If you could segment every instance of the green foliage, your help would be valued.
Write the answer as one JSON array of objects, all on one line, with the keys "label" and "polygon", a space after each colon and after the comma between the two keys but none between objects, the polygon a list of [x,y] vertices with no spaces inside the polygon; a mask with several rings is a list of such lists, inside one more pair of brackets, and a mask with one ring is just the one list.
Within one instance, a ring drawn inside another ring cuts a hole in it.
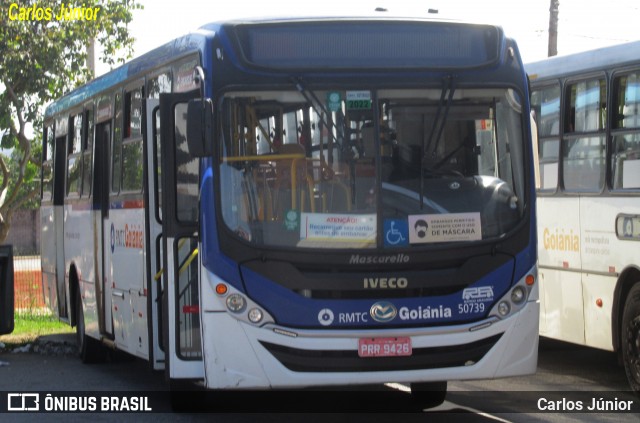
[{"label": "green foliage", "polygon": [[[24,177],[21,187],[16,187],[16,178],[9,178],[8,191],[20,190],[21,194],[16,198],[20,199],[25,198],[28,193],[35,190],[39,192],[40,165],[30,161],[25,164]],[[13,150],[7,161],[10,176],[20,173],[18,167],[21,153],[17,150]],[[21,204],[21,209],[37,209],[39,206],[39,197],[30,198]],[[39,144],[36,146],[32,146],[32,156],[40,159],[42,148]],[[34,140],[38,140],[38,137],[34,137]]]},{"label": "green foliage", "polygon": [[40,336],[45,335],[67,333],[73,333],[74,329],[66,323],[61,322],[50,313],[39,310],[25,313],[17,313],[14,318],[14,331],[10,334],[0,336],[0,341],[11,349],[18,346],[33,342]]},{"label": "green foliage", "polygon": [[[94,21],[80,20],[28,20],[24,21],[7,19],[11,0],[1,0],[3,18],[0,33],[0,51],[4,51],[0,58],[0,81],[10,83],[16,93],[20,93],[22,99],[26,96],[36,96],[29,101],[30,106],[40,106],[81,84],[91,77],[90,72],[86,65],[87,52],[86,48],[92,38],[96,40],[104,47],[103,62],[112,65],[125,60],[132,52],[133,39],[129,34],[127,26],[132,21],[132,10],[143,8],[133,0],[113,1],[83,0],[81,5],[88,8],[101,7]],[[62,3],[58,0],[42,0],[35,2],[24,1],[17,4],[26,7],[34,4],[44,9],[50,8],[55,14],[60,8]],[[29,107],[24,117],[31,122],[37,115],[38,107]],[[124,51],[124,56],[117,54]]]},{"label": "green foliage", "polygon": [[[41,159],[39,153],[40,136],[43,120],[43,110],[45,105],[82,84],[92,77],[90,69],[86,67],[87,47],[93,39],[102,46],[104,52],[101,61],[112,66],[124,61],[132,55],[133,38],[129,34],[128,25],[132,20],[132,12],[143,7],[134,0],[85,0],[71,3],[73,7],[100,8],[94,20],[57,20],[55,16],[63,5],[68,7],[69,3],[58,0],[25,0],[18,2],[10,0],[0,0],[0,134],[4,133],[0,147],[13,150],[11,158],[0,155],[0,243],[3,239],[2,225],[7,224],[5,217],[10,215],[12,210],[38,191],[36,184]],[[16,9],[10,15],[9,10],[12,3],[23,9],[36,7],[51,11],[50,18],[38,19],[31,14],[28,19],[15,19]]]},{"label": "green foliage", "polygon": [[13,333],[17,335],[25,333],[31,333],[39,335],[44,334],[70,332],[74,330],[66,323],[61,322],[49,313],[45,313],[32,311],[33,312],[21,313],[17,313],[14,318],[14,329]]}]

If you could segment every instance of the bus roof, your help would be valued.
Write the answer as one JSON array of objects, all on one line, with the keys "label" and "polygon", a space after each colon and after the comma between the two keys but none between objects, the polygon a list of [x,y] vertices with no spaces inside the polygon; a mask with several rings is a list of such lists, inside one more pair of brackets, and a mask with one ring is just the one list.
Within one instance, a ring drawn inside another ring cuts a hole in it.
[{"label": "bus roof", "polygon": [[167,58],[178,58],[180,55],[195,51],[204,44],[207,37],[213,35],[208,33],[202,28],[173,40],[131,60],[111,71],[66,94],[62,97],[48,105],[45,112],[45,120],[65,109],[79,105],[98,94],[128,80],[136,75],[151,71],[167,62]]},{"label": "bus roof", "polygon": [[631,42],[563,56],[557,56],[539,61],[525,64],[525,69],[529,75],[532,81],[556,78],[611,68],[618,67],[640,62],[640,41]]},{"label": "bus roof", "polygon": [[[167,58],[176,58],[183,54],[202,50],[207,40],[212,38],[223,26],[233,26],[247,24],[265,24],[283,22],[302,22],[353,21],[370,21],[391,22],[395,21],[414,22],[430,22],[474,24],[470,22],[460,22],[442,18],[434,14],[428,14],[424,16],[395,16],[384,14],[365,14],[356,16],[307,16],[261,17],[222,21],[216,21],[202,25],[199,29],[171,41],[138,57],[70,92],[48,105],[45,112],[45,119],[49,119],[64,110],[78,106],[98,94],[125,82],[131,78],[151,71],[167,62]],[[497,27],[496,25],[486,25]]]}]

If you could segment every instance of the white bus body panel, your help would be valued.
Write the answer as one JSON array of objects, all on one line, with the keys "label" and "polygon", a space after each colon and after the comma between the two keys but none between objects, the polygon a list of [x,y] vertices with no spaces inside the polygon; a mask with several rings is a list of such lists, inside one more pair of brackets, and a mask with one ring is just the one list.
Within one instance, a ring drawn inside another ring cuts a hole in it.
[{"label": "white bus body panel", "polygon": [[53,311],[57,311],[56,270],[56,256],[57,252],[56,245],[56,232],[54,224],[54,213],[55,206],[42,206],[40,210],[41,232],[41,266],[45,304]]},{"label": "white bus body panel", "polygon": [[[580,235],[580,218],[579,197],[558,199],[546,197],[542,197],[537,200],[538,221],[539,269],[540,279],[543,289],[541,293],[541,327],[545,329],[543,335],[555,338],[561,338],[575,343],[584,344],[584,316],[581,279],[579,271],[581,267],[581,257],[578,240]],[[558,206],[562,207],[561,214],[556,211]]]},{"label": "white bus body panel", "polygon": [[535,373],[537,362],[539,303],[537,299],[537,285],[531,294],[529,302],[517,313],[507,319],[498,321],[483,329],[469,331],[469,327],[476,327],[484,322],[477,322],[467,325],[419,329],[396,329],[368,331],[366,336],[410,336],[414,348],[449,346],[465,344],[503,333],[501,338],[482,359],[473,365],[434,369],[398,371],[310,372],[300,372],[289,370],[261,345],[260,341],[302,349],[317,350],[358,350],[358,338],[363,336],[362,331],[292,330],[299,335],[295,338],[273,332],[274,325],[259,327],[237,320],[208,298],[217,298],[211,287],[222,280],[208,273],[202,284],[202,303],[205,308],[202,314],[205,378],[206,387],[214,389],[247,388],[276,388],[371,384],[392,382],[438,381],[495,378]]},{"label": "white bus body panel", "polygon": [[139,207],[143,204],[141,200],[130,202],[121,202],[122,208],[110,209],[109,218],[105,220],[105,254],[106,258],[105,299],[105,309],[110,311],[113,322],[113,330],[114,340],[117,347],[131,354],[145,359],[149,358],[148,334],[147,297],[145,269],[144,209]]},{"label": "white bus body panel", "polygon": [[72,266],[76,269],[81,298],[83,299],[83,307],[85,322],[85,333],[94,338],[99,339],[100,333],[98,322],[97,306],[95,288],[95,267],[93,221],[93,214],[90,200],[82,200],[82,203],[64,205],[64,231],[65,285],[69,301],[69,312],[72,308],[71,304],[76,300],[69,295],[70,273]]},{"label": "white bus body panel", "polygon": [[[581,202],[581,214],[580,218],[581,232],[580,240],[582,245],[582,281],[584,308],[585,345],[606,350],[613,351],[612,328],[612,313],[615,287],[617,282],[617,275],[629,264],[638,262],[637,243],[619,240],[616,235],[616,216],[620,213],[624,213],[625,203],[632,204],[628,199],[620,198],[582,197]],[[602,306],[598,306],[598,300],[602,301]],[[637,206],[634,213],[640,212]],[[632,254],[636,251],[635,258]]]},{"label": "white bus body panel", "polygon": [[64,248],[62,225],[62,221],[64,214],[63,206],[56,206],[50,205],[41,207],[41,265],[42,279],[45,303],[54,314],[62,320],[67,320],[60,313],[60,304],[65,302],[64,292],[60,290],[60,285],[65,279],[64,254],[59,254]]},{"label": "white bus body panel", "polygon": [[[592,197],[558,198],[541,196],[538,201],[539,270],[541,285],[540,335],[611,351],[613,350],[612,333],[612,318],[614,294],[619,275],[625,268],[637,262],[640,251],[640,243],[619,239],[616,233],[616,219],[621,214],[640,215],[640,208],[631,197]],[[572,248],[560,248],[551,235],[557,232],[571,235]],[[578,257],[573,244],[578,244]]]}]

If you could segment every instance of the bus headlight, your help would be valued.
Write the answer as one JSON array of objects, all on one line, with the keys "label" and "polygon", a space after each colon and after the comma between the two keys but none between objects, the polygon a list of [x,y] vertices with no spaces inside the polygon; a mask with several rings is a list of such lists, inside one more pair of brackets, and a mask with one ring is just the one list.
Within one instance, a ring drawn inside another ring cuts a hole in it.
[{"label": "bus headlight", "polygon": [[[226,315],[231,317],[235,320],[260,327],[275,323],[274,318],[259,304],[253,301],[249,295],[236,289],[234,286],[220,279],[209,273],[205,273],[210,280],[211,295],[203,296],[203,309],[207,311],[214,311],[219,312],[224,311]],[[224,317],[220,313],[215,314],[211,313],[217,317]]]},{"label": "bus headlight", "polygon": [[248,319],[253,323],[259,323],[262,319],[263,318],[263,314],[261,310],[257,308],[253,308],[249,311],[248,315]]},{"label": "bus headlight", "polygon": [[507,318],[523,309],[529,300],[529,302],[538,300],[537,288],[536,283],[537,269],[535,266],[523,277],[507,292],[497,301],[489,313],[489,317],[496,317],[502,319]]},{"label": "bus headlight", "polygon": [[509,303],[505,301],[501,301],[498,305],[498,313],[503,317],[508,315],[510,311],[510,307]]},{"label": "bus headlight", "polygon": [[227,307],[231,312],[238,313],[242,312],[246,306],[246,300],[242,295],[238,294],[232,294],[227,297],[226,302]]},{"label": "bus headlight", "polygon": [[527,293],[524,287],[520,286],[515,286],[511,292],[511,301],[516,304],[520,304],[526,299],[527,295]]}]

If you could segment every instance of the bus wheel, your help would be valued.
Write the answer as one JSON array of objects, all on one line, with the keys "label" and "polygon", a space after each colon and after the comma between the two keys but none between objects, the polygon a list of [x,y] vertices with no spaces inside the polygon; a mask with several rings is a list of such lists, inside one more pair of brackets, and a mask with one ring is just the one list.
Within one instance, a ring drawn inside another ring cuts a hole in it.
[{"label": "bus wheel", "polygon": [[432,408],[441,405],[445,400],[447,392],[447,382],[434,382],[410,383],[412,400],[417,405],[423,408]]},{"label": "bus wheel", "polygon": [[106,351],[98,341],[86,335],[84,315],[81,296],[78,289],[77,291],[76,296],[76,339],[78,355],[83,363],[95,363],[104,361],[106,357]]},{"label": "bus wheel", "polygon": [[630,386],[636,395],[640,396],[640,283],[636,283],[630,291],[625,303],[622,322],[622,356],[626,374]]}]

